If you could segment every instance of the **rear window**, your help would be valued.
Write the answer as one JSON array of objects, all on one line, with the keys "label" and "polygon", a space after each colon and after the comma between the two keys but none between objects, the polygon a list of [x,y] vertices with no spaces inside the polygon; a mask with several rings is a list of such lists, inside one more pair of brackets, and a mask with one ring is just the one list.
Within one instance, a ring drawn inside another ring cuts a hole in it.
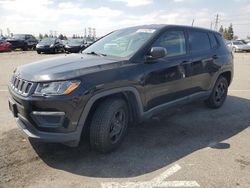
[{"label": "rear window", "polygon": [[213,33],[209,33],[209,37],[212,49],[213,48],[215,48],[219,46],[218,42],[214,34]]},{"label": "rear window", "polygon": [[192,53],[206,51],[210,49],[211,47],[210,48],[210,43],[209,39],[208,34],[204,32],[194,31],[190,31],[189,34],[189,41],[191,52]]}]

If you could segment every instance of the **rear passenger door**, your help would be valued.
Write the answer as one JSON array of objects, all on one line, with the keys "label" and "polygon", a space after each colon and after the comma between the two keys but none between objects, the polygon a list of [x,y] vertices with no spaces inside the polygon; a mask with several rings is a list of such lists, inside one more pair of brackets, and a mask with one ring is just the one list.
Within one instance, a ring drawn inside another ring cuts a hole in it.
[{"label": "rear passenger door", "polygon": [[190,52],[190,53],[192,57],[192,81],[193,87],[195,90],[197,92],[209,90],[211,83],[212,77],[215,72],[217,72],[218,68],[219,68],[216,62],[219,56],[217,51],[218,43],[218,42],[213,33],[197,30],[192,30],[188,32],[188,33]]}]

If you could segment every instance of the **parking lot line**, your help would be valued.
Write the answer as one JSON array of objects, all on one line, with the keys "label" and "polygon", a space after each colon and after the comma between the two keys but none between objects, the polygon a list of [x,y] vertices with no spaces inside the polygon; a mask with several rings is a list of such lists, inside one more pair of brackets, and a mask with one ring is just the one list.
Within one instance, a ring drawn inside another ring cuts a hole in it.
[{"label": "parking lot line", "polygon": [[165,179],[173,175],[180,170],[181,170],[181,166],[177,164],[175,164],[175,165],[168,169],[157,177],[156,177],[149,181],[135,182],[124,182],[120,183],[116,182],[109,182],[101,183],[101,187],[104,188],[151,188],[160,187],[164,188],[173,187],[200,187],[200,185],[195,181],[166,181]]}]

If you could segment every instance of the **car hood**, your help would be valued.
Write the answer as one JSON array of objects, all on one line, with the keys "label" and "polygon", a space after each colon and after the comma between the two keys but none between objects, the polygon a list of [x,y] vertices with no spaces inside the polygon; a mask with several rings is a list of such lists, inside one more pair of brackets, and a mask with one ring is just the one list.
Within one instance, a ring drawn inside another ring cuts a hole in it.
[{"label": "car hood", "polygon": [[102,70],[109,69],[119,66],[126,61],[124,61],[108,57],[104,57],[92,55],[82,54],[71,54],[69,55],[65,55],[58,57],[35,62],[18,67],[15,72],[15,75],[25,80],[37,82],[42,82],[58,80],[62,80],[71,79],[90,73]]}]

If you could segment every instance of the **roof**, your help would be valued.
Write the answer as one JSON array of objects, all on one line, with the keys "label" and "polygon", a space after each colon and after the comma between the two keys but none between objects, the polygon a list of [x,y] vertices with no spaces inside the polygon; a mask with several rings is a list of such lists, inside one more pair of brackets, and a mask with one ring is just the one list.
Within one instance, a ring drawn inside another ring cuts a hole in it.
[{"label": "roof", "polygon": [[[157,29],[157,30],[161,29],[174,27],[177,28],[185,28],[199,30],[208,32],[212,32],[219,33],[216,31],[205,28],[200,27],[196,27],[184,25],[180,25],[164,24],[151,24],[149,25],[141,25],[137,26],[129,27],[128,28],[149,29]],[[124,29],[126,29],[125,27]]]}]

